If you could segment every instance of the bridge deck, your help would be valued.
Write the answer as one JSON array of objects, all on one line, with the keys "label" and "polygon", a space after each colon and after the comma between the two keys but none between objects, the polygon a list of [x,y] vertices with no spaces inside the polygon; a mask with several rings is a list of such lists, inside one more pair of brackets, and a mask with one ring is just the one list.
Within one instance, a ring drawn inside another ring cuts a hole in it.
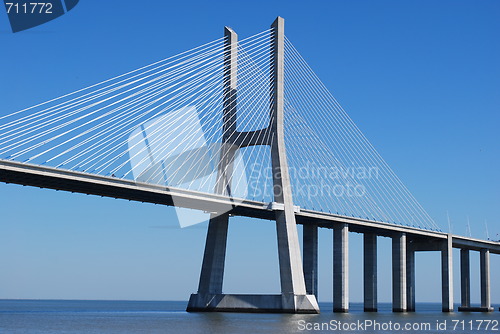
[{"label": "bridge deck", "polygon": [[[0,182],[9,183],[109,197],[173,206],[183,207],[211,212],[224,212],[229,211],[232,215],[237,215],[270,220],[274,219],[275,214],[268,203],[243,199],[237,199],[211,194],[132,181],[123,179],[36,165],[4,160],[0,160]],[[389,237],[396,233],[403,232],[416,239],[429,238],[436,240],[447,239],[447,233],[432,231],[357,218],[343,216],[303,209],[296,213],[297,223],[302,224],[315,224],[324,228],[332,228],[337,223],[348,223],[350,231],[361,233],[370,232],[383,236]],[[500,254],[500,243],[453,235],[453,247],[475,250],[489,249],[491,253]]]}]

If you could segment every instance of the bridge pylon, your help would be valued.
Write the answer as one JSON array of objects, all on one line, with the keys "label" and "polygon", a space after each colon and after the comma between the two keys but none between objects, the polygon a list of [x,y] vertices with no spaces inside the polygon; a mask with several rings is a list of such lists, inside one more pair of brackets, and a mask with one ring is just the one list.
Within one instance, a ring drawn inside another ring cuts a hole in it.
[{"label": "bridge pylon", "polygon": [[237,35],[231,28],[225,27],[224,88],[223,135],[215,193],[231,196],[232,165],[238,149],[255,145],[265,145],[270,146],[273,177],[274,204],[278,246],[280,272],[281,294],[275,295],[246,295],[224,294],[222,290],[229,218],[229,213],[212,214],[209,223],[198,291],[190,297],[187,311],[275,312],[294,313],[320,313],[315,295],[307,294],[297,229],[285,147],[284,116],[284,19],[278,16],[271,26],[271,35],[270,80],[271,84],[270,101],[270,121],[266,128],[253,131],[243,132],[236,131],[237,81],[238,52]]}]

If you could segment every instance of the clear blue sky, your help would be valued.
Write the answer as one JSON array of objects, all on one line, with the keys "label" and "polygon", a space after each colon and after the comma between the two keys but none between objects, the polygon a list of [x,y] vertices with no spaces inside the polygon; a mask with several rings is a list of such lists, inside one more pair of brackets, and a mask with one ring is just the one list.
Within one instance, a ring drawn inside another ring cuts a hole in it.
[{"label": "clear blue sky", "polygon": [[[454,233],[465,234],[466,216],[470,216],[472,236],[485,238],[484,221],[487,221],[491,237],[500,232],[499,178],[500,74],[499,58],[500,1],[201,1],[103,1],[81,0],[79,5],[62,17],[28,31],[12,34],[4,11],[0,9],[0,116],[126,72],[221,37],[224,24],[233,27],[242,38],[266,29],[278,14],[285,18],[288,37],[370,140],[440,226],[447,231],[446,210],[450,212]],[[131,299],[185,300],[197,287],[206,231],[206,224],[180,230],[172,208],[12,185],[0,184],[0,268],[0,298]],[[279,292],[278,266],[274,225],[270,222],[236,218],[231,221],[228,250],[225,292]],[[417,255],[417,301],[440,301],[439,253]],[[320,230],[320,301],[332,301],[332,238],[330,230]],[[351,300],[361,302],[361,235],[351,234]],[[390,239],[380,239],[380,301],[390,301]],[[500,257],[492,256],[492,300],[500,304]],[[473,301],[479,301],[478,273],[473,273]],[[458,261],[455,261],[455,298],[459,299]],[[472,254],[472,266],[478,266],[478,255]]]}]

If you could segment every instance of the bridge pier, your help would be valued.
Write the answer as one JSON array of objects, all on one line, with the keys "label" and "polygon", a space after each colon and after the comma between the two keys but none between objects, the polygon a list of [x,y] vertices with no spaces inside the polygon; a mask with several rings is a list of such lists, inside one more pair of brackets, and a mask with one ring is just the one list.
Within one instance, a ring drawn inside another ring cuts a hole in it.
[{"label": "bridge pier", "polygon": [[398,233],[392,237],[392,281],[393,287],[392,291],[393,307],[393,312],[407,312],[407,285],[406,240],[406,233]]},{"label": "bridge pier", "polygon": [[406,281],[407,287],[407,312],[416,312],[415,293],[415,286],[416,282],[415,277],[415,250],[412,244],[411,244],[408,239],[407,243],[406,256],[406,271],[407,269],[406,277],[407,283]]},{"label": "bridge pier", "polygon": [[339,224],[335,224],[333,228],[333,243],[334,241],[333,259],[333,312],[348,312],[349,306],[348,273],[348,237],[349,229],[347,224],[343,223]]},{"label": "bridge pier", "polygon": [[489,260],[490,253],[488,249],[482,249],[480,252],[480,273],[481,295],[481,307],[487,311],[493,311],[493,308],[491,307],[490,292],[490,258]]},{"label": "bridge pier", "polygon": [[364,270],[364,312],[377,312],[378,308],[377,297],[377,235],[372,233],[364,233],[363,236]]},{"label": "bridge pier", "polygon": [[454,308],[453,287],[453,265],[452,250],[453,252],[452,243],[452,235],[448,234],[447,240],[445,240],[442,246],[441,255],[441,265],[442,287],[442,312],[453,312]]},{"label": "bridge pier", "polygon": [[[216,193],[231,197],[232,166],[234,155],[237,149],[255,145],[270,145],[273,183],[274,201],[278,207],[275,211],[281,290],[281,295],[230,295],[222,294],[223,277],[229,214],[224,213],[220,216],[212,215],[210,220],[198,293],[191,295],[187,309],[189,311],[273,312],[300,313],[319,313],[319,307],[314,293],[317,288],[316,268],[317,246],[317,233],[308,246],[311,250],[306,254],[308,279],[310,295],[307,293],[292,196],[285,146],[284,121],[284,20],[280,16],[272,23],[271,54],[271,66],[270,77],[272,88],[270,99],[270,121],[267,128],[253,131],[243,132],[236,131],[237,100],[237,65],[238,53],[237,34],[229,28],[225,27],[224,92],[223,136],[216,189]],[[262,131],[269,131],[270,136],[262,136]]]},{"label": "bridge pier", "polygon": [[303,225],[303,264],[304,276],[306,288],[306,293],[310,295],[314,295],[317,300],[318,296],[317,286],[318,282],[318,225]]},{"label": "bridge pier", "polygon": [[221,294],[222,292],[224,270],[225,262],[227,238],[229,214],[224,214],[219,216],[215,216],[211,218],[209,223],[203,260],[198,290],[198,294]]},{"label": "bridge pier", "polygon": [[470,298],[470,250],[464,248],[460,250],[461,286],[461,305],[458,309],[458,311],[467,312],[491,312],[494,310],[491,306],[490,293],[490,274],[489,249],[480,249],[480,280],[481,302],[480,307],[475,307],[471,305]]},{"label": "bridge pier", "polygon": [[448,234],[446,239],[433,242],[428,242],[423,239],[412,239],[407,241],[406,256],[406,299],[407,303],[406,307],[406,311],[412,312],[415,311],[415,253],[418,251],[439,251],[441,256],[441,280],[442,302],[442,312],[453,312],[454,308],[453,300],[453,273],[452,242],[453,238],[451,234]]}]

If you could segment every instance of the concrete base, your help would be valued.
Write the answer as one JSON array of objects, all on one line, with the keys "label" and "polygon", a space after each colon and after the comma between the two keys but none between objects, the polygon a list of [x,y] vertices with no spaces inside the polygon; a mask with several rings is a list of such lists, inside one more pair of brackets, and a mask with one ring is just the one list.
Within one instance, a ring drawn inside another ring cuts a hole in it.
[{"label": "concrete base", "polygon": [[[188,303],[187,312],[226,312],[273,313],[290,313],[313,314],[319,313],[319,308],[314,295],[292,295],[288,296],[282,295],[246,295],[224,294],[192,294]],[[294,309],[290,305],[296,305]],[[291,297],[295,300],[290,300]]]},{"label": "concrete base", "polygon": [[491,307],[463,307],[461,306],[457,308],[459,312],[493,312],[495,308]]}]

